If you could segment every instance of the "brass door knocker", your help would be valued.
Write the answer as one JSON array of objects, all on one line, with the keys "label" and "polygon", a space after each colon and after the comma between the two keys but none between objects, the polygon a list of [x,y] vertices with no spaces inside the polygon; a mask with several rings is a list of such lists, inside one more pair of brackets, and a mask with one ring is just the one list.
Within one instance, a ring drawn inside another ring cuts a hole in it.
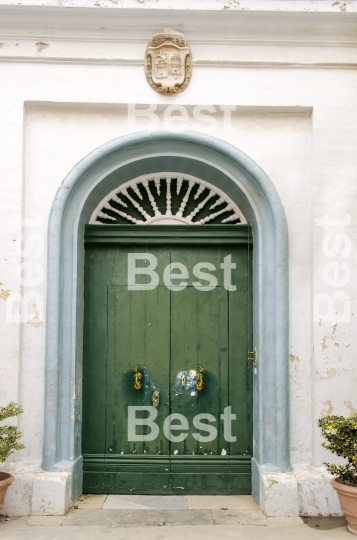
[{"label": "brass door knocker", "polygon": [[197,391],[201,391],[203,390],[204,382],[203,376],[204,368],[199,366],[198,369],[198,371],[196,375],[196,378],[198,381],[195,387]]},{"label": "brass door knocker", "polygon": [[134,375],[134,389],[136,390],[140,390],[142,387],[141,381],[142,377],[142,374],[138,371],[138,367],[134,367],[133,369]]}]

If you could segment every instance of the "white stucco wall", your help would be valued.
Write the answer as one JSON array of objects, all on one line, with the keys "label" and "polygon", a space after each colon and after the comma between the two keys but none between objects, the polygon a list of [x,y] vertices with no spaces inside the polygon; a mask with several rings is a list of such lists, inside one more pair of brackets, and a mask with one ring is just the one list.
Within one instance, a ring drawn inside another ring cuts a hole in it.
[{"label": "white stucco wall", "polygon": [[[40,473],[43,426],[44,352],[45,335],[44,316],[40,303],[29,302],[28,312],[19,313],[17,298],[33,291],[45,302],[47,223],[54,196],[64,177],[79,160],[96,147],[120,135],[155,127],[170,129],[168,105],[183,105],[188,114],[176,128],[207,132],[240,148],[259,164],[274,183],[284,205],[288,221],[290,249],[291,441],[292,474],[262,477],[262,506],[269,515],[339,514],[339,508],[322,463],[330,457],[322,448],[316,420],[326,412],[347,415],[357,411],[356,320],[356,228],[357,166],[355,151],[357,144],[357,2],[333,2],[203,1],[194,6],[205,14],[188,12],[193,2],[97,1],[95,11],[79,11],[95,5],[87,1],[46,1],[28,15],[13,2],[0,2],[0,81],[0,195],[0,283],[0,344],[0,404],[13,400],[23,405],[24,413],[18,421],[27,448],[10,458],[5,467],[16,472],[18,478],[7,501],[9,513],[61,513],[66,508],[67,478],[56,479],[58,503],[46,507],[42,493],[51,478]],[[146,82],[143,67],[144,47],[154,31],[165,25],[182,30],[190,41],[194,59],[193,79],[185,92],[169,98],[156,94]],[[324,320],[325,310],[313,317],[313,302],[320,293],[332,294],[341,290],[350,304],[350,315],[341,322],[342,304]],[[235,11],[236,18],[215,19],[214,11]],[[133,118],[133,110],[150,108],[154,115]],[[216,108],[203,111],[206,120],[196,118],[198,105]],[[26,487],[26,502],[18,502],[21,481]],[[232,108],[231,124],[223,119]],[[66,6],[78,7],[78,12],[66,12]],[[342,243],[331,248],[335,237]],[[33,7],[41,2],[21,2]],[[20,265],[26,265],[20,280]],[[325,215],[325,226],[318,223]]]}]

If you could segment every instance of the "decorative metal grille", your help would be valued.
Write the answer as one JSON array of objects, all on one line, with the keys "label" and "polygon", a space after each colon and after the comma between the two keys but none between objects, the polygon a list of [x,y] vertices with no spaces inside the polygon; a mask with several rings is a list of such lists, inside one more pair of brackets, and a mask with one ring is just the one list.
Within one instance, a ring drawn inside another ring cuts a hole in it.
[{"label": "decorative metal grille", "polygon": [[90,224],[187,224],[191,225],[218,224],[238,224],[247,223],[237,205],[220,190],[208,183],[190,175],[163,172],[152,175],[141,176],[126,183],[114,190],[103,199],[93,213],[90,220]]}]

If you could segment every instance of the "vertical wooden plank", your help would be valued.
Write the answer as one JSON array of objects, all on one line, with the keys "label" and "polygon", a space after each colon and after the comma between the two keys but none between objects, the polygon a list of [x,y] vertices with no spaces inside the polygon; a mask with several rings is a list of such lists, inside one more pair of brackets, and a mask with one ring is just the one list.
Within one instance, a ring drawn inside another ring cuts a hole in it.
[{"label": "vertical wooden plank", "polygon": [[107,343],[107,282],[113,263],[112,252],[108,246],[100,246],[91,244],[86,247],[85,270],[84,313],[83,393],[83,441],[82,450],[84,454],[103,454],[105,450],[105,416],[106,394],[106,365]]},{"label": "vertical wooden plank", "polygon": [[[228,490],[229,481],[227,468],[229,457],[229,442],[225,441],[223,426],[220,417],[228,403],[228,295],[224,287],[218,285],[210,291],[198,286],[194,287],[191,282],[199,282],[198,278],[193,276],[193,268],[197,263],[204,262],[212,264],[218,269],[215,273],[218,279],[219,259],[219,250],[212,248],[186,248],[173,250],[172,260],[182,262],[190,271],[190,284],[183,291],[171,291],[171,322],[172,326],[171,355],[172,360],[171,379],[171,412],[181,414],[188,420],[189,428],[187,438],[180,442],[172,442],[170,451],[172,458],[173,490],[184,488],[185,492],[206,493],[225,493],[225,484]],[[216,435],[209,441],[199,441],[193,435],[210,436],[207,431],[199,430],[193,425],[194,419],[199,414],[211,414],[212,423],[205,419],[200,420],[216,429]],[[199,365],[204,368],[203,376],[204,384],[202,392],[196,389],[197,380],[196,376]],[[209,456],[216,457],[215,461],[208,462]],[[183,387],[182,376],[186,377],[186,382]],[[190,462],[184,456],[192,456]],[[204,288],[208,283],[201,280]]]},{"label": "vertical wooden plank", "polygon": [[111,247],[91,244],[86,246],[85,261],[84,319],[83,375],[83,395],[82,450],[84,458],[83,492],[103,492],[104,486],[104,478],[97,461],[102,462],[105,451],[106,395],[107,340],[107,283],[113,267],[113,253]]},{"label": "vertical wooden plank", "polygon": [[251,259],[248,255],[248,246],[240,246],[235,248],[232,259],[236,266],[233,283],[238,289],[230,294],[229,311],[230,331],[229,358],[229,368],[234,377],[230,376],[229,392],[231,401],[234,406],[234,412],[237,418],[234,424],[234,434],[237,440],[231,443],[230,470],[230,492],[235,493],[251,493],[251,459],[253,452],[252,444],[253,440],[253,410],[252,389],[253,367],[247,363],[247,352],[252,349],[252,315],[251,308],[252,304],[251,277]]},{"label": "vertical wooden plank", "polygon": [[232,250],[232,261],[238,266],[233,274],[233,284],[237,287],[236,291],[230,293],[229,300],[229,368],[231,375],[229,381],[229,391],[230,399],[234,407],[234,413],[237,414],[237,419],[234,423],[234,434],[237,438],[237,442],[231,443],[231,455],[252,456],[252,376],[253,366],[248,366],[247,359],[247,352],[252,346],[251,338],[252,334],[252,314],[247,311],[252,308],[248,298],[251,293],[248,288],[248,251],[246,246],[239,246]]},{"label": "vertical wooden plank", "polygon": [[[112,492],[121,493],[170,493],[169,454],[169,443],[163,434],[163,423],[169,412],[170,329],[170,296],[168,288],[159,285],[151,290],[140,290],[140,286],[132,290],[127,289],[127,265],[118,260],[114,280],[118,285],[108,287],[108,372],[107,387],[106,468],[114,476]],[[147,438],[139,441],[128,440],[129,407],[145,407],[145,410],[135,410],[135,418],[140,419],[148,418],[152,412],[154,391],[159,393],[159,404],[154,410],[157,416],[153,421],[158,433],[152,441],[150,437],[152,430],[150,426],[136,426],[135,435]],[[168,255],[166,250],[155,248],[155,252],[162,275],[162,267],[168,263]],[[145,252],[145,248],[129,246],[124,250],[120,249],[120,257],[126,260],[128,252]],[[134,387],[134,366],[142,375],[140,382],[142,386],[138,391]],[[139,276],[138,282],[147,282],[146,276]]]}]

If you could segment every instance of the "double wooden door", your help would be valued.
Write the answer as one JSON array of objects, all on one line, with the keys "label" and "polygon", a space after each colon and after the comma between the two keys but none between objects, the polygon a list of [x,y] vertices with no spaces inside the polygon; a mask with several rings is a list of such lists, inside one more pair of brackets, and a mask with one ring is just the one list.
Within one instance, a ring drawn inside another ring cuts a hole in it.
[{"label": "double wooden door", "polygon": [[[137,226],[88,227],[86,235],[83,406],[84,493],[161,494],[249,494],[251,487],[252,424],[252,371],[246,361],[251,337],[250,296],[250,256],[248,227],[241,228],[237,240],[237,226],[224,227],[225,235],[215,236],[216,229],[212,226],[211,237],[199,227],[189,227],[192,237],[170,237],[170,228],[154,226],[141,237]],[[186,227],[179,227],[179,232],[186,232]]]}]

